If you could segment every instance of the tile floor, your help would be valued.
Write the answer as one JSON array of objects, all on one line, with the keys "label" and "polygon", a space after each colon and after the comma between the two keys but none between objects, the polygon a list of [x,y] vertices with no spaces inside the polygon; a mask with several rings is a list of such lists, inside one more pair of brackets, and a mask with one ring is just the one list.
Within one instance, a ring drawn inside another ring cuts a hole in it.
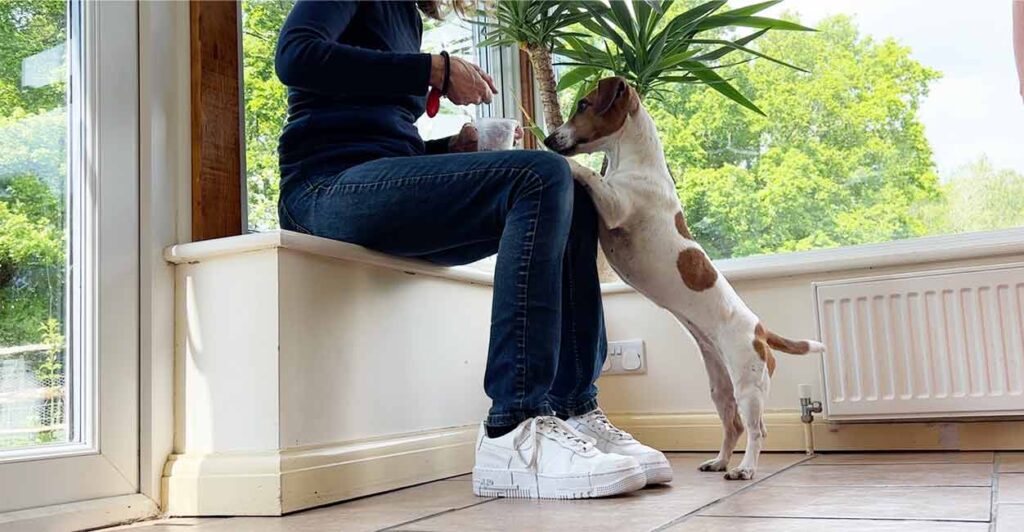
[{"label": "tile floor", "polygon": [[886,531],[967,532],[1024,532],[1024,453],[965,452],[961,453],[893,453],[825,454],[810,458],[797,454],[763,454],[757,480],[746,482],[727,482],[718,474],[697,472],[697,465],[712,455],[701,453],[670,453],[676,477],[671,485],[650,488],[622,497],[583,501],[535,501],[484,499],[472,496],[467,475],[276,518],[229,518],[163,519],[118,528],[141,532],[296,532],[366,530],[432,531],[455,530],[509,530],[575,532],[597,530],[699,532],[869,532]]}]

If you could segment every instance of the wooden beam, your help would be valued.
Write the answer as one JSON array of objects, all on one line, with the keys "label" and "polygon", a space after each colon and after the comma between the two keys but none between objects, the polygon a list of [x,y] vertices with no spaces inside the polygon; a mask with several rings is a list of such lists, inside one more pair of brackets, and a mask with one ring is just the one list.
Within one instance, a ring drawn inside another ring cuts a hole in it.
[{"label": "wooden beam", "polygon": [[239,235],[243,232],[243,199],[242,140],[240,68],[239,1],[198,0],[190,3],[191,63],[192,176],[192,241]]},{"label": "wooden beam", "polygon": [[[519,55],[520,93],[522,109],[521,123],[528,126],[532,123],[537,124],[533,121],[536,114],[536,109],[534,97],[534,81],[533,70],[528,53],[520,48]],[[531,132],[525,132],[523,140],[523,145],[525,149],[537,149],[538,145],[537,140]]]}]

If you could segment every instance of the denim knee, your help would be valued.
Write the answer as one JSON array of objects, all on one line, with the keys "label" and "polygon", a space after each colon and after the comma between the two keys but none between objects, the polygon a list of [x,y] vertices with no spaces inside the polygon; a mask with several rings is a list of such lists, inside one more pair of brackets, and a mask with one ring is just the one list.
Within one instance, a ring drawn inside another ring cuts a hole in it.
[{"label": "denim knee", "polygon": [[545,186],[559,191],[571,198],[573,181],[569,164],[563,156],[551,152],[531,151],[529,166],[542,180]]},{"label": "denim knee", "polygon": [[551,212],[561,214],[567,224],[571,220],[574,201],[574,186],[570,168],[564,157],[550,152],[531,151],[524,153],[529,153],[528,169],[540,181],[540,185],[543,189],[543,206]]}]

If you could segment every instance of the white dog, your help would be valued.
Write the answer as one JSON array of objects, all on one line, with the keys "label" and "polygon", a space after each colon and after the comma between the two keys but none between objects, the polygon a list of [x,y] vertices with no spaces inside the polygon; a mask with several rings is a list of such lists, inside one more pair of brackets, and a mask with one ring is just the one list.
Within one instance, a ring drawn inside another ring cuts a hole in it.
[{"label": "white dog", "polygon": [[729,480],[752,479],[766,434],[762,414],[775,364],[771,348],[794,354],[825,351],[822,344],[812,340],[788,340],[767,330],[733,290],[690,234],[663,153],[653,121],[640,102],[636,92],[620,77],[602,79],[596,89],[581,100],[573,116],[544,141],[549,148],[564,155],[604,151],[609,159],[605,177],[569,159],[575,179],[587,187],[601,219],[599,239],[610,265],[626,283],[670,313],[693,335],[701,351],[710,380],[711,393],[725,431],[719,456],[700,465],[702,471],[725,471],[737,441],[745,428],[749,439],[741,464],[724,475]]}]

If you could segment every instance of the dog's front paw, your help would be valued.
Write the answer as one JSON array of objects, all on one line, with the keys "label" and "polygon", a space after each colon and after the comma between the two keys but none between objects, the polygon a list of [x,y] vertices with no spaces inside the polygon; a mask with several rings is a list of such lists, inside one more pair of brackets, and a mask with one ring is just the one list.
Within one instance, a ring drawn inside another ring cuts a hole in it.
[{"label": "dog's front paw", "polygon": [[584,184],[592,183],[595,179],[600,180],[600,176],[591,169],[579,163],[572,158],[566,157],[570,167],[571,173],[574,179]]},{"label": "dog's front paw", "polygon": [[749,480],[754,479],[755,471],[751,469],[737,467],[728,471],[724,476],[725,479],[730,480]]},{"label": "dog's front paw", "polygon": [[720,460],[716,458],[704,462],[699,465],[699,470],[705,472],[720,472],[726,470],[728,466],[728,462]]}]

